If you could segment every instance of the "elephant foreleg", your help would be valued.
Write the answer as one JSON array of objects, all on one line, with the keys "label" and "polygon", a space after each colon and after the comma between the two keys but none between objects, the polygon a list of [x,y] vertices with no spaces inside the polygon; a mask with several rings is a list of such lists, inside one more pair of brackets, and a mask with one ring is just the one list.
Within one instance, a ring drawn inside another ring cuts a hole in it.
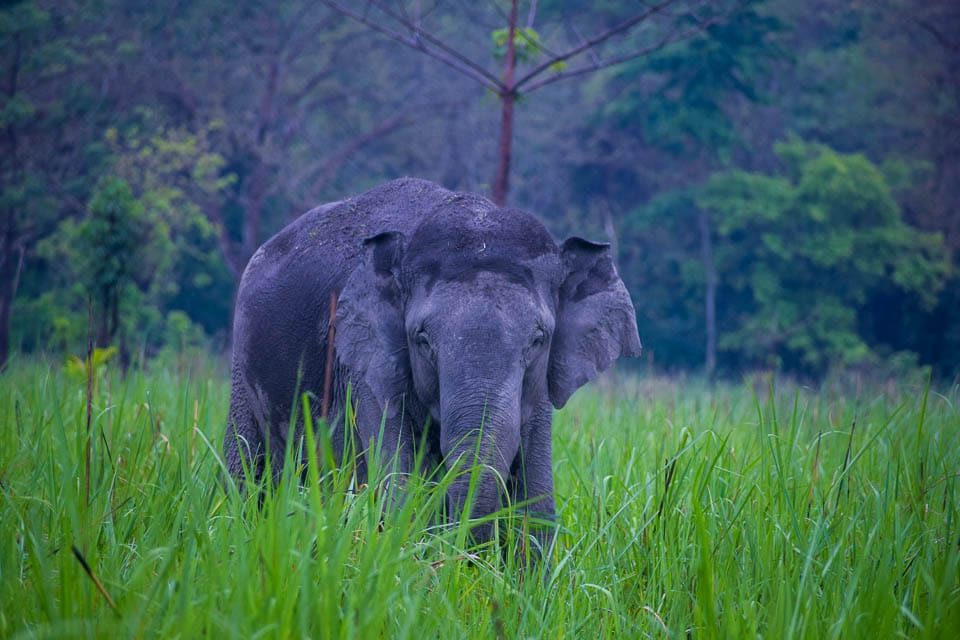
[{"label": "elephant foreleg", "polygon": [[555,508],[554,485],[552,472],[551,419],[551,411],[548,406],[534,415],[524,426],[521,442],[521,448],[512,473],[512,499],[516,505],[520,505],[524,515],[524,530],[534,537],[539,548],[534,552],[538,555],[548,553],[555,536]]}]

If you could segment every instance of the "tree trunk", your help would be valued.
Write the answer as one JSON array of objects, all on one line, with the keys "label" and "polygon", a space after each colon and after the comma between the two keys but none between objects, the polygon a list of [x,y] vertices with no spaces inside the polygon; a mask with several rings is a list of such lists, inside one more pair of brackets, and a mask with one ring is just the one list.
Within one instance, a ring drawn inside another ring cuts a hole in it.
[{"label": "tree trunk", "polygon": [[509,189],[509,178],[512,149],[512,137],[516,92],[514,84],[515,56],[515,37],[518,7],[518,0],[513,0],[511,4],[507,38],[506,66],[503,81],[503,88],[500,93],[502,103],[500,133],[498,151],[498,163],[492,196],[495,203],[499,206],[505,206]]},{"label": "tree trunk", "polygon": [[97,336],[95,346],[102,349],[108,347],[110,332],[109,328],[110,308],[110,293],[108,287],[103,287],[100,292],[100,300],[98,304],[98,317]]},{"label": "tree trunk", "polygon": [[701,210],[698,215],[702,259],[706,277],[705,306],[705,327],[706,331],[705,356],[705,372],[708,378],[712,380],[715,374],[716,364],[716,302],[717,274],[713,254],[710,217],[707,211]]},{"label": "tree trunk", "polygon": [[13,295],[13,277],[9,265],[12,261],[8,251],[4,250],[3,254],[0,258],[0,371],[4,371],[9,356],[10,342],[10,320]]},{"label": "tree trunk", "polygon": [[16,251],[17,258],[14,260],[13,242],[7,237],[0,248],[0,373],[5,369],[9,357],[10,345],[10,325],[13,299],[16,293],[23,264],[25,250],[23,244],[18,244]]},{"label": "tree trunk", "polygon": [[267,178],[265,174],[267,170],[264,166],[264,161],[260,160],[252,172],[247,189],[243,219],[242,232],[243,236],[240,245],[240,257],[237,265],[241,274],[247,263],[260,244],[260,231],[262,212],[265,201],[266,185]]}]

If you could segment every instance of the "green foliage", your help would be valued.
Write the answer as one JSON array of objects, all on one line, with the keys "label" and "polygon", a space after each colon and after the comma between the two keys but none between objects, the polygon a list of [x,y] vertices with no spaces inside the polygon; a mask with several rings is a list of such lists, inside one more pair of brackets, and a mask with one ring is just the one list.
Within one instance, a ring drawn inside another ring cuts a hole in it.
[{"label": "green foliage", "polygon": [[[960,245],[957,122],[960,99],[955,33],[960,33],[958,3],[760,0],[701,3],[684,0],[555,71],[587,68],[626,56],[689,29],[694,35],[631,61],[545,88],[545,99],[525,103],[517,124],[511,183],[513,203],[545,217],[553,232],[611,240],[619,249],[619,268],[635,295],[645,344],[656,365],[679,370],[703,363],[705,275],[698,228],[705,210],[718,264],[760,254],[725,273],[717,319],[725,347],[718,364],[729,373],[753,366],[783,366],[808,375],[844,361],[880,366],[908,351],[949,379],[960,364]],[[440,73],[420,53],[361,35],[353,23],[333,19],[323,3],[295,0],[277,5],[201,0],[172,13],[161,5],[117,0],[89,3],[26,0],[0,4],[0,271],[0,316],[11,296],[12,347],[74,353],[86,343],[86,253],[77,235],[99,182],[109,176],[127,182],[149,234],[118,293],[118,335],[149,355],[162,351],[171,312],[183,312],[215,342],[226,334],[235,285],[252,250],[297,213],[400,175],[419,175],[458,189],[483,192],[492,171],[494,115],[471,80]],[[523,3],[514,42],[519,64],[528,68],[616,26],[645,6],[609,0]],[[407,16],[468,59],[493,63],[508,47],[502,3],[441,3]],[[840,283],[832,297],[807,300],[816,288],[782,266],[795,259],[808,262],[815,277]],[[706,183],[725,215],[698,206]],[[791,150],[775,144],[793,135],[831,151],[809,144]],[[944,269],[943,251],[951,265],[944,285],[936,286]],[[942,234],[943,250],[935,241],[917,230]]]},{"label": "green foliage", "polygon": [[[174,323],[191,322],[189,345],[195,347],[197,326],[211,334],[222,329],[232,298],[232,283],[217,245],[217,234],[201,208],[222,194],[236,178],[224,170],[224,159],[209,150],[208,136],[217,130],[215,123],[199,136],[178,131],[158,133],[144,140],[141,127],[132,125],[124,130],[108,129],[104,137],[112,158],[112,173],[101,180],[91,199],[88,216],[80,222],[68,217],[39,247],[38,256],[57,266],[55,289],[21,303],[24,314],[30,316],[30,324],[20,329],[28,346],[68,351],[82,347],[87,334],[87,293],[91,291],[98,302],[98,326],[109,320],[116,309],[117,325],[98,330],[99,334],[117,335],[119,340],[142,346],[152,354],[176,337],[170,348],[181,349],[180,331],[168,331],[165,316],[175,318]],[[142,121],[150,123],[151,114],[147,111],[141,113]]]},{"label": "green foliage", "polygon": [[207,336],[202,326],[192,320],[186,312],[174,310],[169,312],[163,322],[163,329],[159,343],[163,345],[155,355],[154,360],[158,366],[176,366],[177,370],[185,374],[189,369],[190,363],[208,358],[208,341]]},{"label": "green foliage", "polygon": [[[517,62],[527,64],[534,62],[545,50],[540,34],[531,27],[519,27],[514,30],[514,50]],[[509,35],[509,28],[495,29],[491,34],[494,59],[501,60],[507,55],[507,43]],[[561,60],[554,63],[548,68],[555,72],[561,72],[567,68],[567,63]]]},{"label": "green foliage", "polygon": [[50,21],[50,15],[35,2],[13,2],[4,4],[0,13],[0,34],[5,38],[14,38],[18,36],[23,36],[42,29],[48,26]]},{"label": "green foliage", "polygon": [[947,270],[940,236],[921,232],[905,224],[883,173],[863,156],[838,154],[821,146],[792,142],[777,146],[786,167],[786,176],[765,176],[733,171],[713,175],[698,195],[698,206],[714,213],[722,254],[719,258],[725,284],[738,293],[749,292],[740,326],[727,328],[720,347],[742,353],[747,361],[763,365],[789,364],[820,373],[832,363],[854,364],[865,360],[871,348],[860,339],[857,314],[872,294],[892,285],[917,297],[919,303],[932,306]]},{"label": "green foliage", "polygon": [[103,179],[96,187],[88,209],[89,215],[78,227],[76,237],[77,245],[78,271],[90,291],[106,298],[113,296],[144,267],[138,264],[138,248],[145,244],[147,229],[145,225],[144,205],[136,200],[129,186],[123,179],[110,176]]},{"label": "green foliage", "polygon": [[[906,225],[883,172],[863,156],[840,154],[822,146],[795,141],[778,145],[777,152],[784,165],[783,175],[768,175],[735,170],[714,174],[702,187],[657,199],[634,215],[628,238],[648,244],[666,242],[671,249],[661,253],[666,259],[646,267],[660,278],[658,286],[672,289],[681,299],[702,298],[705,279],[698,242],[681,243],[669,236],[692,224],[697,211],[707,211],[713,223],[714,256],[719,279],[719,346],[738,367],[779,367],[819,376],[832,366],[870,363],[875,345],[867,344],[860,333],[867,303],[880,292],[896,287],[926,307],[933,305],[949,268],[939,234],[924,233]],[[644,238],[657,224],[672,217],[673,224],[661,230],[667,236]],[[671,317],[669,306],[659,312],[659,317]]]},{"label": "green foliage", "polygon": [[70,354],[64,364],[64,372],[71,382],[85,387],[88,375],[92,377],[92,388],[95,393],[101,381],[104,377],[107,369],[107,363],[117,355],[118,349],[115,345],[105,348],[94,348],[89,359]]},{"label": "green foliage", "polygon": [[665,193],[644,207],[635,210],[625,220],[621,230],[621,271],[637,304],[639,329],[647,356],[666,367],[695,368],[703,363],[703,289],[705,285],[705,273],[699,257],[699,245],[696,235],[688,230],[694,227],[690,216],[697,210],[692,193],[679,190]]},{"label": "green foliage", "polygon": [[[543,51],[543,45],[539,33],[531,27],[514,29],[514,49],[517,61],[521,63],[529,63],[535,60]],[[502,28],[495,30],[491,33],[491,38],[494,49],[494,57],[499,60],[505,57],[507,52],[507,43],[510,29]],[[566,67],[562,60],[551,67],[555,71],[561,71]]]},{"label": "green foliage", "polygon": [[[69,355],[64,366],[64,370],[68,377],[75,381],[83,381],[87,378],[88,360],[75,355]],[[100,376],[104,370],[106,363],[116,355],[118,350],[116,346],[111,346],[106,348],[94,348],[90,358],[90,361],[94,376]]]},{"label": "green foliage", "polygon": [[[124,342],[142,314],[129,315],[129,311],[143,304],[143,290],[149,289],[165,257],[158,243],[163,243],[162,230],[153,225],[144,203],[136,197],[127,181],[115,176],[106,176],[98,184],[91,198],[87,216],[81,221],[66,219],[55,233],[41,245],[40,254],[60,264],[60,276],[74,281],[59,303],[74,310],[73,322],[79,325],[73,336],[85,335],[87,328],[86,308],[88,297],[95,303],[97,343],[103,347],[116,340]],[[60,342],[60,337],[53,331],[55,343]],[[69,348],[77,345],[61,345]]]},{"label": "green foliage", "polygon": [[[198,361],[186,375],[166,368],[134,369],[125,379],[109,368],[93,398],[90,501],[84,497],[86,386],[41,362],[26,361],[0,380],[0,477],[0,634],[4,637],[391,637],[594,637],[949,638],[960,623],[957,475],[960,465],[959,390],[896,384],[846,393],[838,387],[791,389],[754,380],[747,388],[721,386],[713,390],[661,380],[631,381],[615,397],[592,390],[579,393],[555,421],[554,461],[561,532],[549,566],[528,567],[516,556],[522,537],[500,520],[500,548],[466,548],[457,542],[463,529],[430,526],[445,483],[410,483],[404,505],[391,507],[376,483],[350,489],[350,474],[321,467],[311,455],[307,469],[291,468],[258,510],[256,496],[240,495],[224,476],[220,447],[226,416],[227,378],[214,365]],[[296,479],[313,478],[302,490]]]},{"label": "green foliage", "polygon": [[124,130],[109,129],[106,134],[116,171],[134,184],[149,214],[151,226],[156,230],[157,242],[153,247],[157,263],[156,276],[149,294],[162,308],[183,310],[210,333],[222,330],[229,313],[234,284],[225,264],[218,242],[218,232],[207,214],[208,209],[222,207],[238,177],[226,169],[226,159],[214,150],[214,139],[222,133],[223,123],[215,119],[195,133],[181,129],[157,129],[156,114],[148,110],[141,110],[137,121]]},{"label": "green foliage", "polygon": [[29,121],[35,112],[34,106],[27,97],[21,94],[17,94],[7,100],[0,111],[0,126],[7,127],[15,127]]},{"label": "green foliage", "polygon": [[[6,141],[0,152],[0,228],[14,237],[23,233],[23,228],[46,227],[55,216],[58,204],[52,192],[53,178],[46,172],[51,163],[34,162],[28,155],[31,146],[36,146],[38,151],[45,150],[47,138],[41,135],[26,148],[20,142],[23,137],[38,133],[38,125],[45,124],[55,129],[57,121],[76,115],[76,111],[68,109],[61,97],[46,92],[45,77],[65,68],[57,51],[66,49],[65,42],[53,33],[50,13],[33,2],[19,2],[0,8],[0,62],[3,66],[6,83],[0,102],[0,125],[5,131]],[[33,71],[37,78],[25,71]]]},{"label": "green foliage", "polygon": [[[618,68],[613,75],[615,84],[624,83],[625,91],[603,106],[601,112],[605,118],[615,118],[625,130],[641,125],[643,138],[650,144],[672,153],[682,153],[688,163],[692,155],[704,161],[726,160],[734,146],[743,143],[736,126],[733,104],[736,100],[762,101],[764,97],[761,82],[773,62],[785,55],[775,37],[785,27],[775,16],[763,10],[764,2],[752,2],[707,29],[706,36],[682,42],[655,55]],[[632,89],[639,84],[655,87],[646,94]]]},{"label": "green foliage", "polygon": [[[61,280],[47,275],[59,269],[69,272],[66,259],[48,265],[39,255],[39,246],[51,241],[65,219],[82,217],[102,168],[102,150],[95,142],[105,119],[113,117],[102,96],[104,68],[90,63],[102,50],[102,43],[92,36],[104,29],[104,23],[91,24],[87,8],[65,12],[57,2],[25,1],[0,6],[0,68],[5,81],[0,111],[5,131],[0,142],[0,309],[12,309],[11,315],[0,314],[0,346],[6,343],[12,325],[16,333],[12,343],[28,347],[45,346],[48,339],[59,342],[85,332],[85,319],[76,333],[72,317],[74,310],[61,304],[67,298],[85,296],[69,289],[78,281],[71,271],[66,290],[60,288]],[[0,350],[0,360],[7,355]]]}]

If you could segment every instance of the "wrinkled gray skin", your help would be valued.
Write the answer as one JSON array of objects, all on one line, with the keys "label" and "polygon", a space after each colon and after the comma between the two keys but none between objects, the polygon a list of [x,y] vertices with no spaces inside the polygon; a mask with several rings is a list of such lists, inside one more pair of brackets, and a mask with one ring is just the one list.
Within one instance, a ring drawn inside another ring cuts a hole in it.
[{"label": "wrinkled gray skin", "polygon": [[[527,510],[551,520],[555,510],[550,447],[552,407],[562,407],[573,392],[623,355],[638,355],[641,349],[632,302],[612,263],[609,247],[572,237],[559,247],[536,217],[520,210],[499,208],[480,196],[450,192],[428,181],[401,178],[357,197],[320,207],[303,215],[262,246],[249,262],[240,284],[235,315],[231,398],[225,452],[230,472],[242,482],[244,465],[259,477],[268,445],[273,470],[282,466],[293,401],[304,392],[312,393],[311,409],[318,418],[323,394],[331,292],[339,292],[335,332],[335,369],[330,411],[334,452],[341,452],[351,436],[362,482],[377,438],[383,463],[395,462],[399,474],[412,472],[417,448],[424,442],[427,468],[462,457],[473,465],[477,451],[487,471],[481,475],[472,516],[489,515],[506,501],[530,501]],[[347,385],[352,384],[357,426],[354,434],[345,433],[342,416]],[[449,488],[448,505],[453,514],[463,514],[468,477]],[[479,540],[489,536],[489,527],[478,527],[473,533]],[[292,432],[299,439],[303,420]]]}]

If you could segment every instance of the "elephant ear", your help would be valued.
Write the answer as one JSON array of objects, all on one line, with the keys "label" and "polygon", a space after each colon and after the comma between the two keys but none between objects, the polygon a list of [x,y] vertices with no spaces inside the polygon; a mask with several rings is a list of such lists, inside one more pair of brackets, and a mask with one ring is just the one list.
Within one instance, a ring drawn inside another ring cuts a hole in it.
[{"label": "elephant ear", "polygon": [[340,295],[337,308],[335,345],[339,363],[348,369],[353,383],[364,382],[382,407],[404,390],[409,371],[406,346],[403,330],[401,292],[399,282],[399,269],[405,245],[405,238],[400,232],[385,232],[364,240],[365,254],[363,261],[350,276]]},{"label": "elephant ear", "polygon": [[559,291],[558,309],[549,362],[548,384],[551,403],[558,408],[563,407],[573,392],[607,368],[621,355],[638,356],[641,350],[634,307],[626,288],[617,273],[613,263],[609,244],[600,244],[574,237],[565,241],[562,246],[562,258],[565,275]]}]

